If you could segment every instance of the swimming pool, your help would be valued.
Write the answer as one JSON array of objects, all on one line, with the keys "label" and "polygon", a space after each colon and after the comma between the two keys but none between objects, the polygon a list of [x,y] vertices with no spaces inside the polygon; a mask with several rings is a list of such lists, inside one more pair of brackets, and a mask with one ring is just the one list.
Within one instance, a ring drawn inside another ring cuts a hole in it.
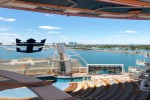
[{"label": "swimming pool", "polygon": [[92,78],[89,76],[83,77],[79,76],[77,77],[63,76],[50,76],[46,75],[48,76],[36,76],[36,78],[43,80],[50,80],[56,82],[82,82],[84,80],[89,80]]},{"label": "swimming pool", "polygon": [[[65,89],[69,86],[69,82],[82,82],[84,80],[89,80],[92,78],[90,77],[76,77],[60,76],[55,77],[57,76],[37,76],[36,78],[43,80],[51,80],[55,82],[53,84],[51,84],[61,90],[64,90]],[[29,98],[38,97],[36,94],[29,89],[25,87],[23,87],[21,88],[10,89],[6,90],[0,91],[0,97],[5,98]]]}]

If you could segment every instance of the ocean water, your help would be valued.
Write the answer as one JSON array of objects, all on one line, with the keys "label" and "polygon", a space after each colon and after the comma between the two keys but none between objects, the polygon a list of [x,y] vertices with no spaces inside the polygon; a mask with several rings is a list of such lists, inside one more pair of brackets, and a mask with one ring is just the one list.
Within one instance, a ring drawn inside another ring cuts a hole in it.
[{"label": "ocean water", "polygon": [[[124,67],[127,72],[128,66],[139,66],[137,65],[136,64],[136,60],[139,59],[144,60],[144,59],[148,61],[150,61],[150,56],[149,58],[145,58],[144,55],[140,54],[130,54],[120,53],[106,52],[102,52],[90,51],[76,50],[77,53],[81,55],[79,56],[81,56],[90,64],[124,64]],[[86,65],[82,62],[82,63],[84,66]]]},{"label": "ocean water", "polygon": [[7,60],[13,59],[28,58],[48,58],[52,57],[54,50],[55,49],[52,49],[45,51],[44,50],[40,52],[32,53],[23,53],[14,51],[10,51],[6,49],[3,47],[1,47],[0,50],[0,59]]},{"label": "ocean water", "polygon": [[[136,60],[138,59],[142,59],[142,60],[146,59],[146,60],[150,61],[150,56],[149,58],[145,58],[144,55],[140,54],[127,54],[121,53],[105,52],[100,52],[84,50],[74,50],[76,53],[81,54],[79,55],[87,61],[87,63],[92,64],[124,64],[125,69],[127,72],[128,66],[137,66],[136,64]],[[54,49],[44,50],[40,52],[32,53],[22,53],[14,51],[9,51],[4,48],[1,47],[0,50],[0,59],[8,60],[12,59],[29,58],[49,58],[53,57],[53,52],[56,50]],[[83,66],[86,66],[84,62],[78,57],[74,57],[74,56],[71,58],[75,58],[79,59],[79,60]],[[74,53],[70,52],[72,51],[66,50],[68,54],[72,55]]]}]

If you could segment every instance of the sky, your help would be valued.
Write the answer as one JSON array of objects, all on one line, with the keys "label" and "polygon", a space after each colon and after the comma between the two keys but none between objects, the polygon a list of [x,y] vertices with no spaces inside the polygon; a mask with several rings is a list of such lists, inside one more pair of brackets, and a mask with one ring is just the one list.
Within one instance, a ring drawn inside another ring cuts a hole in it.
[{"label": "sky", "polygon": [[30,38],[33,38],[39,41],[43,39],[47,39],[46,42],[47,44],[55,42],[62,42],[66,43],[70,42],[74,42],[86,44],[150,44],[150,20],[129,20],[117,19],[97,18],[79,17],[71,16],[70,16],[51,14],[34,12],[18,10],[2,8],[0,8],[0,41],[4,44],[8,44],[15,43],[15,39],[18,38],[24,41],[25,41]]}]

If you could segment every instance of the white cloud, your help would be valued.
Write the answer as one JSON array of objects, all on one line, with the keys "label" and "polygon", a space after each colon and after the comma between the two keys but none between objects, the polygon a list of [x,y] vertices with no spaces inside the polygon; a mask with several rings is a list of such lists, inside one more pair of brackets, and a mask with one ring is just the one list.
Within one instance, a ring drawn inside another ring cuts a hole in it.
[{"label": "white cloud", "polygon": [[46,29],[50,30],[61,29],[60,27],[48,26],[39,26],[40,29]]},{"label": "white cloud", "polygon": [[12,28],[2,27],[0,27],[0,31],[7,31]]},{"label": "white cloud", "polygon": [[13,18],[6,18],[0,17],[0,21],[2,21],[13,22],[17,20]]},{"label": "white cloud", "polygon": [[0,20],[4,20],[4,18],[0,17]]},{"label": "white cloud", "polygon": [[4,21],[14,22],[16,19],[10,18],[6,18],[8,19],[4,19]]},{"label": "white cloud", "polygon": [[138,31],[128,30],[126,30],[125,33],[138,33]]}]

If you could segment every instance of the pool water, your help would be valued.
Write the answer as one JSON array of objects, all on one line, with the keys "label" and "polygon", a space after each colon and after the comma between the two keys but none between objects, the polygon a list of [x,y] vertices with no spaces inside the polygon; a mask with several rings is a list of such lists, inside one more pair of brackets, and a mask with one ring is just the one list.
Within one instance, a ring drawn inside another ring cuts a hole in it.
[{"label": "pool water", "polygon": [[50,80],[56,82],[82,82],[84,80],[89,80],[92,78],[90,77],[75,77],[61,76],[37,76],[36,78],[43,80]]}]

